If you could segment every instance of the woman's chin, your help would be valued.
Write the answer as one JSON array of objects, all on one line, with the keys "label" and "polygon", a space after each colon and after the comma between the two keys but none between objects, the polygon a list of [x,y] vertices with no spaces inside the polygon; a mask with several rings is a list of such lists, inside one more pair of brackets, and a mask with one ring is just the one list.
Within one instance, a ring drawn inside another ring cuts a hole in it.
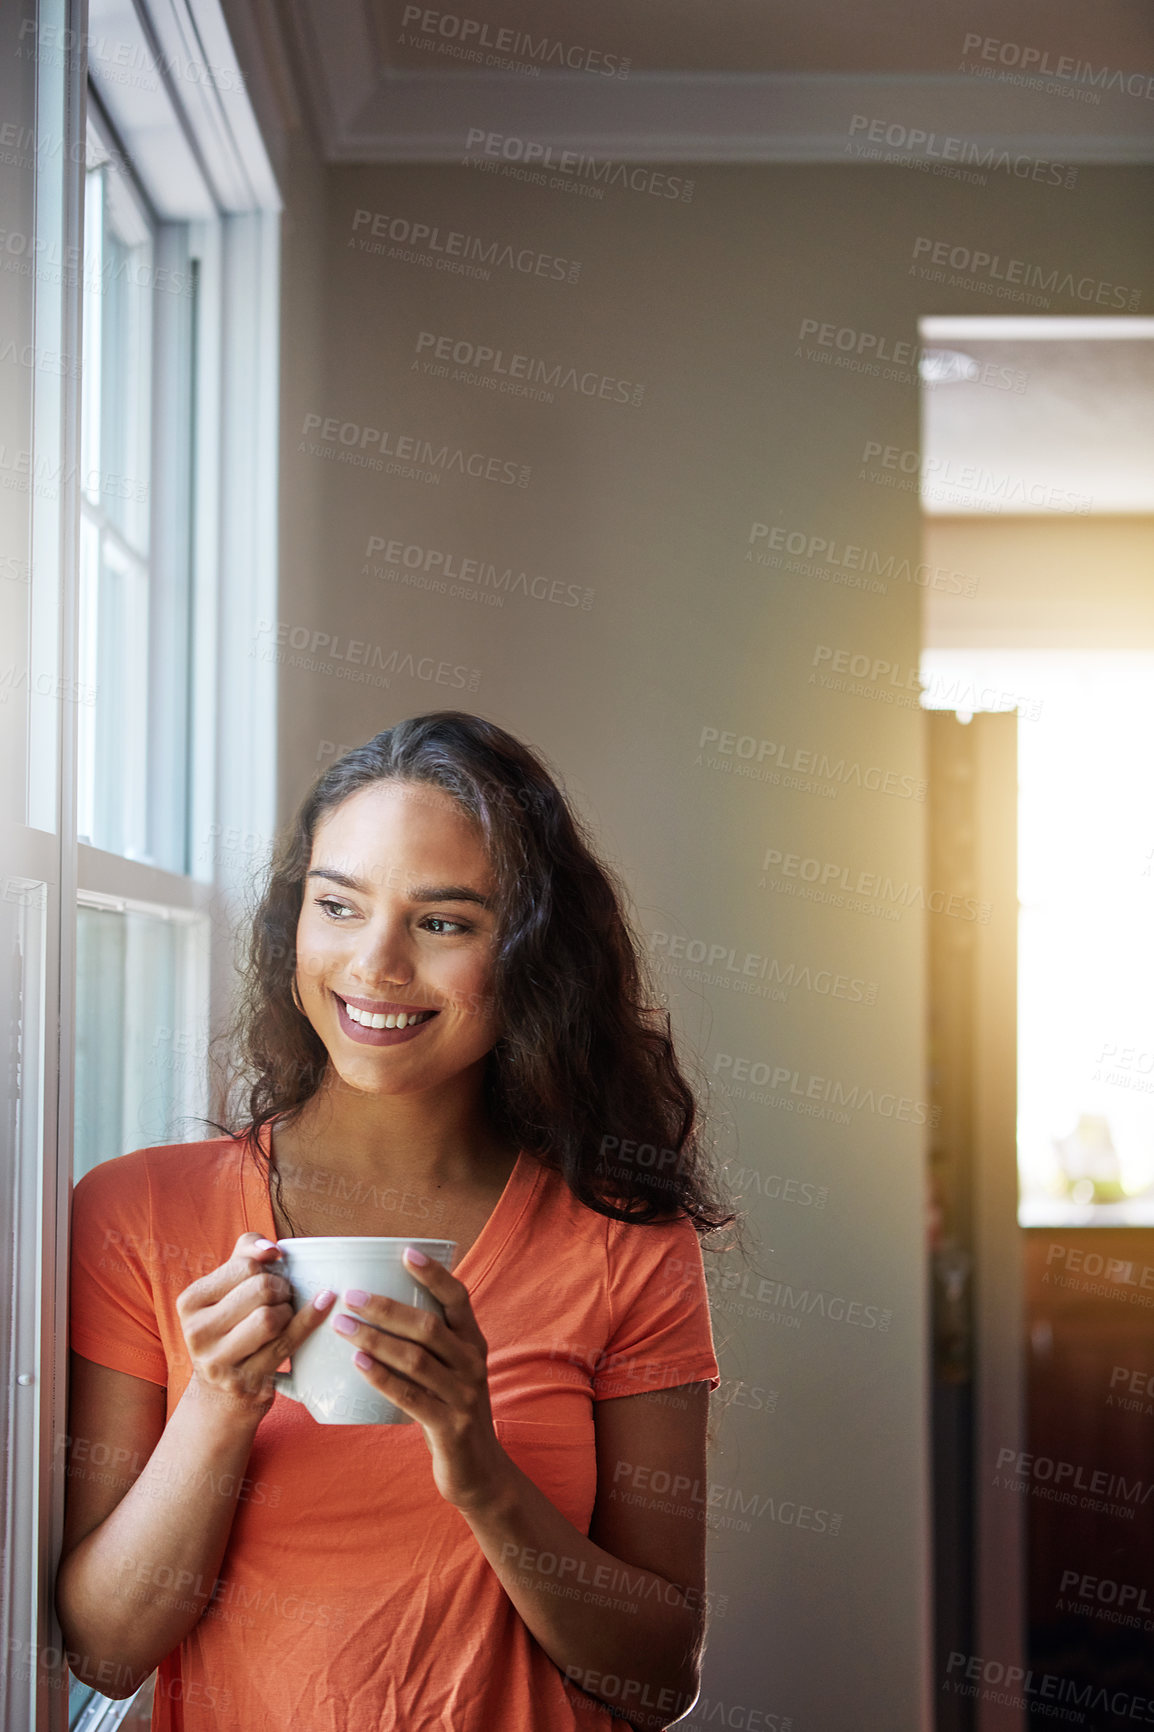
[{"label": "woman's chin", "polygon": [[378,1067],[364,1064],[335,1063],[330,1056],[329,1072],[330,1078],[329,1088],[335,1093],[353,1095],[362,1098],[384,1098],[406,1094],[429,1086],[429,1082],[412,1074],[402,1077],[397,1075],[383,1076]]}]

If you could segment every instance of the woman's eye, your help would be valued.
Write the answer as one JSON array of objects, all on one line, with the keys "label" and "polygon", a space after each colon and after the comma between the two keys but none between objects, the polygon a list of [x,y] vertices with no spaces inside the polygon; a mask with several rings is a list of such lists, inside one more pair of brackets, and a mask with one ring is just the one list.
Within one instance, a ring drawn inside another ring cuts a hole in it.
[{"label": "woman's eye", "polygon": [[[470,932],[473,928],[467,923],[439,916],[428,916],[421,922],[422,926],[438,935],[456,933],[461,934]],[[316,898],[316,905],[323,910],[328,917],[337,923],[347,923],[346,917],[354,917],[358,911],[340,900],[330,896]]]}]

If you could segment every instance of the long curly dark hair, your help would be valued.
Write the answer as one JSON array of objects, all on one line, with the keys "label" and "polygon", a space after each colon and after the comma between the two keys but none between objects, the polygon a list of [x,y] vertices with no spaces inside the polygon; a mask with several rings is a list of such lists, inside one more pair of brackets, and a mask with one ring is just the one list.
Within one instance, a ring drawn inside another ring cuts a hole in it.
[{"label": "long curly dark hair", "polygon": [[355,792],[386,779],[431,785],[450,794],[479,828],[497,888],[494,993],[502,1034],[487,1056],[483,1095],[495,1131],[561,1174],[581,1202],[612,1219],[645,1224],[687,1216],[702,1238],[738,1223],[703,1137],[698,1101],[675,1055],[668,1012],[656,1006],[641,947],[625,913],[626,892],[603,861],[541,758],[499,726],[467,712],[444,710],[403,720],[337,760],[319,776],[274,850],[241,967],[242,987],[228,1044],[239,1061],[229,1093],[236,1131],[259,1164],[268,1162],[259,1140],[266,1124],[299,1110],[318,1090],[329,1061],[325,1047],[294,999],[297,928],[315,833],[320,820]]}]

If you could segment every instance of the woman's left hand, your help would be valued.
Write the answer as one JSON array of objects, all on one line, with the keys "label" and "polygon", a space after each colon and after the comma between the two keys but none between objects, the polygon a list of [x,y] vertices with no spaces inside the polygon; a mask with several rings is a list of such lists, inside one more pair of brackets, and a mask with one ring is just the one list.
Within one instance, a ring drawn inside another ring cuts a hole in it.
[{"label": "woman's left hand", "polygon": [[487,1377],[487,1343],[478,1327],[466,1286],[433,1258],[419,1266],[407,1250],[403,1266],[444,1306],[445,1322],[436,1313],[381,1296],[348,1289],[335,1308],[331,1326],[355,1347],[354,1362],[371,1386],[419,1423],[432,1456],[435,1484],[447,1502],[465,1511],[492,1498],[510,1461],[494,1433]]}]

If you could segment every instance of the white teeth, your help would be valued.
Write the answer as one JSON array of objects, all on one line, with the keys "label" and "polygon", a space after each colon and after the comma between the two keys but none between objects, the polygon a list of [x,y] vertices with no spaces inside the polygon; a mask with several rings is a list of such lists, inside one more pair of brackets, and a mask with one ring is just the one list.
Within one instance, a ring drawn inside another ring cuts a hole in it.
[{"label": "white teeth", "polygon": [[374,1029],[385,1028],[401,1030],[425,1020],[433,1013],[429,1011],[413,1013],[373,1013],[361,1010],[345,1001],[345,1008],[351,1020],[364,1027]]}]

